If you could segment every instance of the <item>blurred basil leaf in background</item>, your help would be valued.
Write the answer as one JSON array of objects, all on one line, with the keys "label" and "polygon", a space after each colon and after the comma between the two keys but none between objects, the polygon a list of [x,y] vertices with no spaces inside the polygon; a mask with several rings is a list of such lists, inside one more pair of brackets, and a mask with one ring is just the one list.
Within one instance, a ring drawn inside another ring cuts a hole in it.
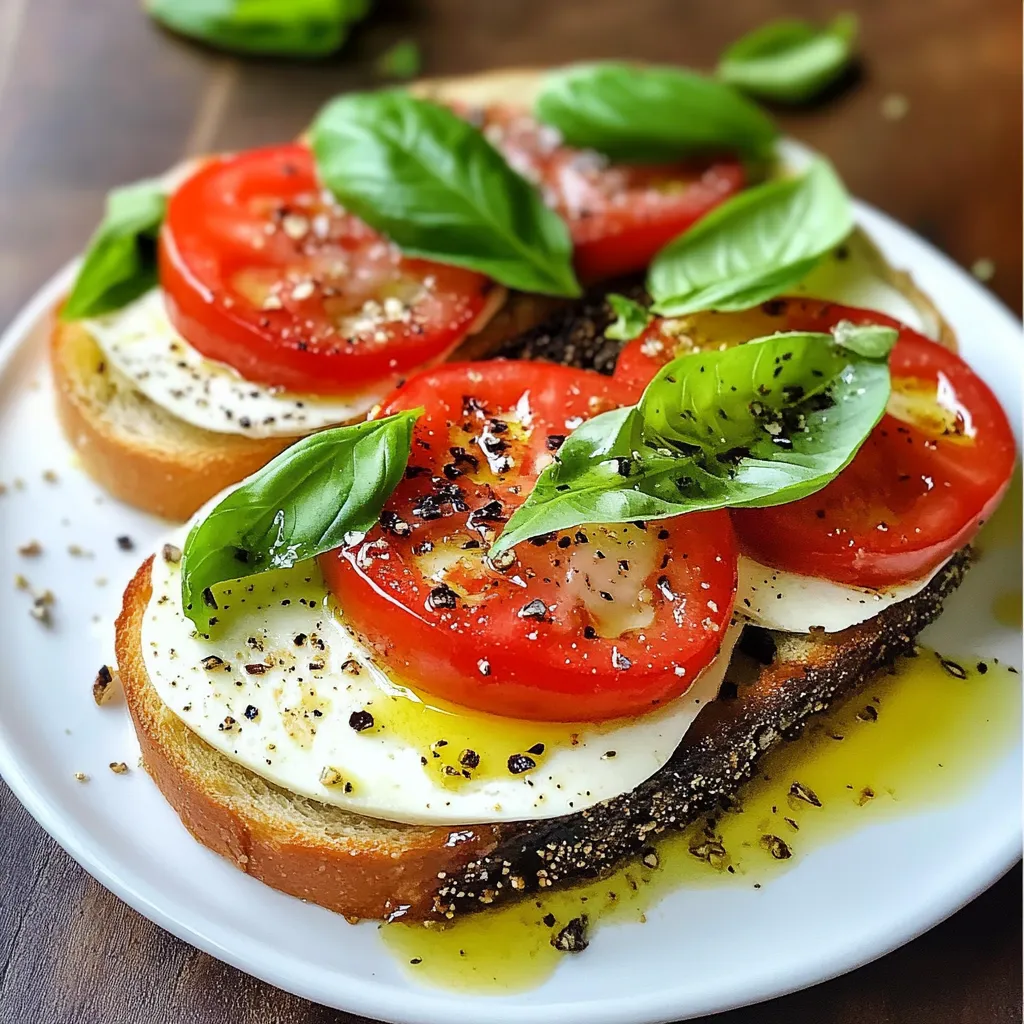
[{"label": "blurred basil leaf in background", "polygon": [[242,54],[321,58],[337,50],[347,37],[351,24],[363,18],[369,11],[371,0],[145,0],[145,6],[151,16],[168,28],[214,47]]},{"label": "blurred basil leaf in background", "polygon": [[572,65],[547,73],[534,107],[537,119],[556,128],[570,146],[595,149],[615,160],[630,162],[657,162],[695,153],[737,151],[754,161],[770,156],[778,131],[769,116],[729,85],[678,67],[636,65],[622,62],[609,61]]},{"label": "blurred basil leaf in background", "polygon": [[827,27],[820,28],[802,20],[783,19],[768,24],[744,36],[725,51],[718,66],[718,75],[721,80],[755,97],[781,102],[802,103],[811,100],[833,83],[847,70],[853,59],[857,33],[857,19],[851,14],[841,14]]},{"label": "blurred basil leaf in background", "polygon": [[376,72],[381,78],[397,79],[402,80],[415,78],[419,74],[422,63],[422,56],[416,41],[409,39],[405,39],[397,42],[381,54],[375,65]]}]

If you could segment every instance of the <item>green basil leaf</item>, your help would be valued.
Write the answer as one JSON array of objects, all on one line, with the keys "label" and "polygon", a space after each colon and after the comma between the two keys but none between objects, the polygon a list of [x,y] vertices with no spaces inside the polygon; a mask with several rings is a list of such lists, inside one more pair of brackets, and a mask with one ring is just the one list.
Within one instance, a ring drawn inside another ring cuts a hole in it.
[{"label": "green basil leaf", "polygon": [[422,63],[422,57],[419,47],[415,41],[410,39],[405,39],[397,42],[385,51],[376,61],[375,68],[377,74],[384,78],[401,79],[409,79],[414,78],[419,74]]},{"label": "green basil leaf", "polygon": [[218,48],[244,54],[259,54],[298,57],[322,57],[338,49],[347,36],[350,24],[366,15],[370,5],[369,0],[223,0],[147,0],[147,9],[152,16],[170,29]]},{"label": "green basil leaf", "polygon": [[156,239],[165,214],[166,196],[163,184],[154,178],[119,188],[108,193],[104,218],[91,240],[69,296],[60,313],[61,320],[70,321],[103,314],[122,307],[157,285]]},{"label": "green basil leaf", "polygon": [[855,324],[843,319],[832,328],[832,334],[839,345],[868,359],[882,359],[887,358],[898,336],[897,332],[892,328],[876,324]]},{"label": "green basil leaf", "polygon": [[613,340],[630,341],[642,334],[652,318],[651,314],[645,306],[625,296],[615,293],[609,293],[606,297],[607,302],[615,314],[617,319],[605,330],[605,336]]},{"label": "green basil leaf", "polygon": [[[492,547],[492,557],[529,538],[582,525],[663,518],[695,511],[781,504],[812,494],[828,483],[849,463],[885,410],[891,386],[886,359],[860,356],[855,333],[845,335],[854,345],[842,345],[830,335],[793,332],[758,339],[724,351],[689,354],[669,363],[652,379],[637,405],[595,416],[570,435]],[[881,352],[884,347],[880,333],[868,347]],[[898,332],[886,328],[890,348]]]},{"label": "green basil leaf", "polygon": [[857,32],[857,20],[852,14],[839,15],[827,28],[819,28],[805,21],[785,19],[771,23],[744,36],[725,51],[719,64],[718,75],[724,81],[754,96],[782,102],[801,103],[810,100],[838,79],[851,63]]},{"label": "green basil leaf", "polygon": [[800,176],[773,181],[745,191],[722,204],[661,250],[649,268],[647,287],[654,300],[653,312],[672,317],[705,309],[732,310],[748,308],[780,294],[798,283],[821,258],[853,230],[852,206],[846,190],[828,162],[819,158]]},{"label": "green basil leaf", "polygon": [[572,247],[566,224],[544,204],[537,190],[513,170],[478,130],[445,108],[396,90],[344,96],[329,103],[315,120],[311,135],[320,178],[346,208],[392,239],[404,252],[485,273],[501,283],[521,290],[568,296],[581,294],[571,265]]},{"label": "green basil leaf", "polygon": [[598,150],[614,159],[635,162],[669,160],[688,153],[733,150],[758,160],[768,155],[778,132],[770,118],[729,86],[681,68],[657,66],[635,66],[617,61],[574,65],[547,75],[534,108],[538,119],[557,128],[568,145]]},{"label": "green basil leaf", "polygon": [[216,609],[215,585],[288,566],[340,546],[354,543],[378,521],[382,507],[403,476],[408,461],[413,427],[423,409],[416,409],[385,418],[327,430],[308,436],[283,452],[221,500],[206,517],[192,528],[185,543],[181,564],[183,609],[200,630],[207,628]]}]

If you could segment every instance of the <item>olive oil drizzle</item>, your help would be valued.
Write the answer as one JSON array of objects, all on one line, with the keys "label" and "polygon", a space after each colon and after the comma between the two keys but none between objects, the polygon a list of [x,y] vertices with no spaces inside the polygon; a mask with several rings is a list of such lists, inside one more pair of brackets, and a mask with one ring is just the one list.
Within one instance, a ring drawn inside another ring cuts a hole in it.
[{"label": "olive oil drizzle", "polygon": [[963,659],[921,648],[917,656],[901,659],[891,674],[878,678],[843,704],[813,720],[799,740],[782,744],[763,759],[760,775],[741,790],[733,808],[697,822],[607,878],[438,925],[391,924],[381,927],[384,942],[417,981],[469,991],[507,992],[534,986],[548,977],[567,954],[555,946],[583,930],[584,942],[609,920],[640,921],[669,892],[684,887],[726,885],[759,888],[844,832],[891,814],[910,814],[962,794],[1019,735],[1021,692],[1018,671],[995,660]]}]

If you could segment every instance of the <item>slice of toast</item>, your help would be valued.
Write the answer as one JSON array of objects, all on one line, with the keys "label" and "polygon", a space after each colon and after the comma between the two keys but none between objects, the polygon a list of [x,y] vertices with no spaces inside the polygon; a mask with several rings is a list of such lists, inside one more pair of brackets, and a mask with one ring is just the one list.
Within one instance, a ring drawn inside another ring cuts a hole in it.
[{"label": "slice of toast", "polygon": [[[148,512],[181,521],[187,518],[212,497],[256,470],[298,438],[255,439],[196,428],[153,403],[112,367],[106,366],[98,348],[81,324],[57,322],[52,333],[51,362],[56,387],[58,416],[86,471],[119,499]],[[477,106],[500,103],[529,107],[544,73],[533,69],[506,69],[468,76],[421,81],[412,90],[439,102]],[[462,360],[482,358],[495,353],[497,348],[563,307],[564,316],[595,336],[576,306],[564,300],[515,292],[480,331],[467,337],[450,358]],[[949,344],[951,333],[930,302],[903,273],[891,270],[871,243],[861,236],[876,270],[917,307],[929,333]],[[619,346],[605,342],[603,351],[587,364],[602,370],[613,362]],[[172,183],[188,171],[185,164],[166,175]],[[569,362],[575,362],[574,341],[567,339]],[[610,283],[606,290],[639,290]],[[603,323],[610,321],[606,307],[599,316]],[[598,298],[593,311],[604,302]]]},{"label": "slice of toast", "polygon": [[212,496],[254,472],[293,442],[295,438],[254,439],[237,435],[212,433],[185,422],[141,394],[130,380],[109,364],[94,340],[81,324],[57,322],[51,335],[50,361],[55,385],[57,413],[66,437],[75,449],[86,471],[116,498],[154,514],[179,521],[187,518]]},{"label": "slice of toast", "polygon": [[[298,438],[292,437],[257,439],[205,430],[187,423],[147,398],[113,367],[107,366],[97,345],[81,324],[56,321],[51,337],[51,365],[55,383],[58,416],[69,441],[76,450],[86,471],[115,497],[141,510],[182,522],[218,492],[254,472]],[[490,354],[499,343],[539,322],[565,300],[512,292],[503,306],[452,354],[453,359],[477,359]],[[416,88],[441,102],[524,102],[539,80],[539,71],[501,71],[422,83]],[[183,164],[166,175],[169,183],[180,179],[189,165]]]},{"label": "slice of toast", "polygon": [[[55,386],[57,414],[67,438],[76,450],[86,471],[115,497],[146,512],[182,522],[216,494],[259,469],[299,437],[252,438],[236,434],[212,432],[186,422],[145,396],[130,380],[106,361],[99,347],[82,323],[56,321],[51,334],[50,361]],[[451,358],[481,358],[493,352],[502,342],[542,320],[559,303],[544,297],[514,293],[481,330],[467,338]]]},{"label": "slice of toast", "polygon": [[757,651],[763,662],[750,683],[724,686],[722,698],[705,706],[669,763],[635,790],[575,814],[545,821],[450,827],[404,825],[369,818],[285,791],[220,753],[194,733],[161,701],[145,670],[141,641],[142,618],[151,595],[149,558],[128,586],[116,628],[116,654],[126,699],[141,746],[144,766],[194,838],[267,885],[353,918],[443,919],[607,872],[645,849],[665,831],[681,829],[730,798],[753,774],[762,755],[781,740],[797,737],[810,717],[852,693],[913,648],[915,635],[939,614],[943,599],[958,585],[969,563],[969,551],[959,552],[922,592],[864,623],[837,634],[789,635],[747,627],[740,645]]},{"label": "slice of toast", "polygon": [[[724,689],[722,699],[707,705],[668,764],[634,791],[579,813],[546,821],[448,828],[410,826],[377,821],[288,793],[220,754],[189,730],[161,701],[149,681],[141,653],[141,620],[150,595],[150,563],[143,564],[127,591],[116,634],[117,656],[128,705],[139,736],[146,768],[193,836],[266,884],[355,918],[402,916],[409,921],[451,916],[611,870],[667,830],[682,828],[733,795],[751,775],[764,752],[782,739],[798,735],[809,717],[852,693],[913,648],[915,635],[939,614],[944,597],[957,586],[970,560],[966,549],[957,554],[922,592],[864,623],[837,634],[791,635],[747,627],[740,646],[760,658],[748,684]],[[498,348],[504,357],[543,359],[611,372],[619,346],[603,337],[611,314],[600,294],[593,293]]]}]

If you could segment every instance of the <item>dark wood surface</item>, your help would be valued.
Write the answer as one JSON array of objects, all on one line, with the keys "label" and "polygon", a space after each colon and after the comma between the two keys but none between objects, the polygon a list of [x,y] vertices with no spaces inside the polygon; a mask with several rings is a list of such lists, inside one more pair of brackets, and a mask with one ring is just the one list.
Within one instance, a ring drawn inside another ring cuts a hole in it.
[{"label": "dark wood surface", "polygon": [[[280,140],[298,131],[326,96],[373,81],[373,59],[393,41],[409,35],[421,42],[427,74],[467,72],[505,65],[541,64],[613,55],[707,66],[726,43],[753,26],[784,13],[826,17],[835,10],[826,0],[423,0],[378,0],[376,14],[338,57],[319,65],[236,61],[171,38],[150,26],[133,0],[0,0],[0,323],[6,323],[37,286],[79,249],[96,221],[109,186],[158,172],[187,153]],[[1018,313],[1021,305],[1021,8],[1016,0],[849,0],[861,16],[865,62],[858,82],[819,109],[783,115],[784,126],[830,155],[854,192],[917,230],[966,267],[983,258],[996,267],[990,287]],[[355,1020],[278,991],[194,950],[136,914],[86,875],[43,833],[0,782],[0,1024],[167,1024],[300,1024]],[[805,992],[716,1018],[724,1024],[999,1024],[1021,1020],[1021,873],[1019,867],[980,898],[935,930],[871,966]],[[883,117],[884,99],[905,96],[910,108],[900,121]]]}]

